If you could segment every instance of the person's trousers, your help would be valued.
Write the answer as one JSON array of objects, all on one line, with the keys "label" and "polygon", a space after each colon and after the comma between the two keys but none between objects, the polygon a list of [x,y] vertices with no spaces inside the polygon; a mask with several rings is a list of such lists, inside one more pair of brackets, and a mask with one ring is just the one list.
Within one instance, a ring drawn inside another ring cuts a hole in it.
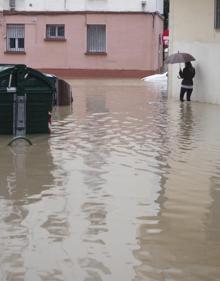
[{"label": "person's trousers", "polygon": [[184,101],[184,96],[186,92],[187,94],[187,101],[190,101],[191,100],[191,96],[193,89],[188,89],[181,87],[180,94],[180,101]]}]

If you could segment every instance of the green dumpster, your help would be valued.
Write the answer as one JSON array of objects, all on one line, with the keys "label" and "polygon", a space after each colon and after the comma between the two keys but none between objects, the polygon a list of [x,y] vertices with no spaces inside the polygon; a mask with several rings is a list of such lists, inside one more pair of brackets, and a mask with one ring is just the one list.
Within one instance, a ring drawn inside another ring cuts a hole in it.
[{"label": "green dumpster", "polygon": [[15,136],[40,133],[49,133],[49,119],[52,111],[53,101],[55,93],[55,79],[47,78],[44,74],[25,65],[0,65],[0,134],[14,134]]}]

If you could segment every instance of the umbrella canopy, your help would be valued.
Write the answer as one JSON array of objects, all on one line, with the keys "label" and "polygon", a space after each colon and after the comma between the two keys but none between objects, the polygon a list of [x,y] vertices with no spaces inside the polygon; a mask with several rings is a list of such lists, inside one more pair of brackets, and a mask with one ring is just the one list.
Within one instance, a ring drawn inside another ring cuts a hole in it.
[{"label": "umbrella canopy", "polygon": [[195,61],[195,58],[191,55],[187,53],[182,53],[178,52],[168,56],[165,61],[165,63],[169,64],[182,63],[188,62],[191,61]]}]

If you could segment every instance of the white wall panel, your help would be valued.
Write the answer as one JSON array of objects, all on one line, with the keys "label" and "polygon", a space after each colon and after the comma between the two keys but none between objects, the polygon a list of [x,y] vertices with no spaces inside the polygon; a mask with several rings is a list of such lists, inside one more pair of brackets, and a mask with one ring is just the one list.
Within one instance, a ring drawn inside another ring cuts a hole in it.
[{"label": "white wall panel", "polygon": [[[55,0],[16,0],[16,10],[37,11],[66,11],[64,10],[73,11],[86,11],[84,10],[93,11],[135,11],[140,11],[153,12],[157,11],[163,14],[163,0]],[[6,11],[9,9],[9,0],[0,0],[0,10],[2,5]],[[145,3],[145,5],[141,3]]]}]

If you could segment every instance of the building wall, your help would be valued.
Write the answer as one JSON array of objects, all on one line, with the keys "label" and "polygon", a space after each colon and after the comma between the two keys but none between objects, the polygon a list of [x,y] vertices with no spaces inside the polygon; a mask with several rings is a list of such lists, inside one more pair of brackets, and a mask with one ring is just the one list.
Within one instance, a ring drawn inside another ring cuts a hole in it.
[{"label": "building wall", "polygon": [[[197,59],[193,64],[196,69],[196,76],[194,80],[194,89],[192,97],[193,100],[220,104],[220,86],[219,82],[220,64],[219,65],[220,57],[220,30],[214,28],[215,8],[215,0],[183,0],[185,1],[177,0],[170,0],[170,40],[169,53],[171,54],[178,51],[191,53]],[[169,66],[169,96],[174,98],[179,99],[179,91],[181,80],[177,79],[179,69],[179,65]]]},{"label": "building wall", "polygon": [[[61,11],[65,10],[74,11],[83,11],[87,10],[98,11],[140,11],[144,10],[149,12],[153,12],[157,11],[163,15],[163,0],[143,0],[146,1],[146,5],[143,7],[142,5],[142,0],[58,0],[59,1],[49,0],[16,0],[16,10],[35,11]],[[4,11],[9,9],[9,0],[0,0],[0,7],[3,7]]]},{"label": "building wall", "polygon": [[[159,43],[158,39],[163,29],[163,19],[156,14],[136,13],[69,13],[71,14],[63,13],[32,14],[28,13],[24,14],[12,14],[8,13],[4,18],[4,24],[2,22],[0,46],[0,59],[1,63],[24,63],[34,68],[43,69],[48,69],[55,72],[58,70],[65,70],[74,73],[81,70],[88,70],[102,74],[103,71],[115,72],[120,71],[132,71],[138,75],[146,75],[158,70],[162,63],[162,56],[157,57],[160,52]],[[106,55],[86,55],[86,24],[105,24],[107,37],[107,51]],[[25,24],[25,54],[17,54],[5,53],[6,49],[6,24],[20,23]],[[46,24],[65,24],[65,41],[45,41]]]}]

